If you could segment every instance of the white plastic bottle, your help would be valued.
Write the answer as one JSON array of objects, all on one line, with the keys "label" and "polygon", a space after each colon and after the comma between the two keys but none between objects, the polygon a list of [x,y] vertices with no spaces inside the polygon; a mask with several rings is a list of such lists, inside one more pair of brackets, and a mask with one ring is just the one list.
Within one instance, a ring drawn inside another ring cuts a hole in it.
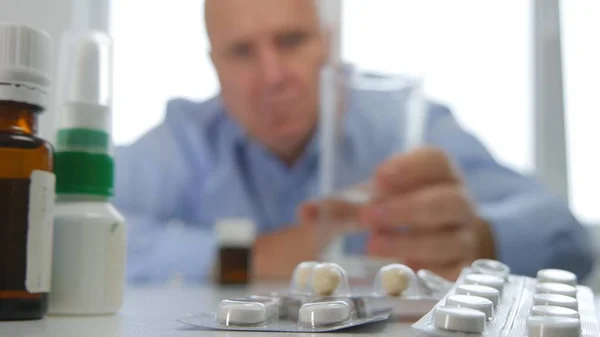
[{"label": "white plastic bottle", "polygon": [[91,32],[75,35],[68,35],[63,39],[64,89],[65,94],[59,107],[60,125],[57,136],[55,163],[57,201],[55,209],[52,289],[49,295],[49,314],[78,315],[111,314],[119,311],[123,301],[125,281],[126,241],[126,225],[124,219],[109,202],[113,192],[113,161],[111,153],[111,105],[110,100],[112,65],[112,39],[103,33]]},{"label": "white plastic bottle", "polygon": [[78,195],[66,196],[58,196],[55,213],[54,255],[52,289],[49,299],[49,314],[81,315],[108,314],[116,313],[121,307],[123,300],[125,264],[124,260],[126,227],[123,218],[105,198],[91,195]]}]

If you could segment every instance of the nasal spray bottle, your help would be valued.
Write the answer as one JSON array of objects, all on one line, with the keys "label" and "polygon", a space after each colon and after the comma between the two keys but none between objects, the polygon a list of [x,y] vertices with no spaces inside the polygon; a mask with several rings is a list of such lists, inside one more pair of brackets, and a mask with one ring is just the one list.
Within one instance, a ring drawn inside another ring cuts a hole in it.
[{"label": "nasal spray bottle", "polygon": [[49,296],[49,314],[88,315],[117,313],[122,304],[125,279],[126,237],[126,226],[123,218],[108,201],[113,194],[113,166],[111,138],[112,39],[104,33],[94,32],[64,35],[62,42],[62,68],[63,84],[62,93],[59,97],[59,125],[56,144],[55,170],[57,178],[57,199],[55,213],[54,254],[52,280],[52,290]]}]

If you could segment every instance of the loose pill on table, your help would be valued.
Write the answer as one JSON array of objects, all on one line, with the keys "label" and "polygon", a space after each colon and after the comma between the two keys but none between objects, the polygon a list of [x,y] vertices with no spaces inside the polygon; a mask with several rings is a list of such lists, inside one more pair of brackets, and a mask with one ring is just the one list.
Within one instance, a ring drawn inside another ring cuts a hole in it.
[{"label": "loose pill on table", "polygon": [[572,286],[576,286],[578,282],[577,277],[574,273],[565,270],[555,269],[544,269],[537,272],[537,278],[538,282],[542,283],[547,282],[567,284]]},{"label": "loose pill on table", "polygon": [[387,295],[392,296],[400,296],[409,286],[412,280],[412,275],[406,269],[394,265],[393,265],[381,270],[380,279],[382,289]]},{"label": "loose pill on table", "polygon": [[329,296],[335,293],[338,288],[342,282],[343,274],[342,270],[338,265],[331,263],[323,263],[313,267],[311,276],[312,280],[312,288],[314,292],[322,296]]},{"label": "loose pill on table", "polygon": [[217,319],[225,325],[251,325],[263,323],[267,320],[267,308],[263,303],[229,300],[222,300],[218,306]]},{"label": "loose pill on table", "polygon": [[581,337],[581,324],[579,319],[566,317],[544,316],[531,316],[527,321],[528,337]]},{"label": "loose pill on table", "polygon": [[437,307],[434,312],[434,324],[436,328],[451,331],[470,333],[480,333],[484,331],[485,327],[486,317],[484,313],[475,309],[454,307],[443,307]]},{"label": "loose pill on table", "polygon": [[461,295],[466,295],[477,296],[485,298],[491,301],[494,306],[498,305],[500,293],[497,289],[490,287],[481,285],[471,284],[460,284],[456,289],[456,294]]},{"label": "loose pill on table", "polygon": [[332,301],[330,302],[323,302],[307,303],[301,306],[299,313],[299,319],[300,323],[316,327],[342,323],[350,318],[351,309],[347,302],[339,301]]}]

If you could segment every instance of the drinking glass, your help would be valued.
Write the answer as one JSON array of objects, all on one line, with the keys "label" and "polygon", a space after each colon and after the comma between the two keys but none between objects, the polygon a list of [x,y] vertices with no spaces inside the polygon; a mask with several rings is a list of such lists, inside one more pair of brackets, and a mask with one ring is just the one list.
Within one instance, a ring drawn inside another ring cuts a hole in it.
[{"label": "drinking glass", "polygon": [[386,264],[403,262],[394,259],[370,257],[367,253],[369,234],[368,226],[361,226],[359,215],[361,209],[377,197],[371,183],[372,176],[379,165],[389,158],[411,150],[423,143],[426,120],[426,103],[423,92],[423,77],[417,74],[396,74],[376,72],[353,65],[332,61],[322,68],[321,81],[321,100],[319,130],[320,142],[319,181],[320,185],[319,234],[320,259],[341,264],[353,280],[372,280],[378,269]]}]

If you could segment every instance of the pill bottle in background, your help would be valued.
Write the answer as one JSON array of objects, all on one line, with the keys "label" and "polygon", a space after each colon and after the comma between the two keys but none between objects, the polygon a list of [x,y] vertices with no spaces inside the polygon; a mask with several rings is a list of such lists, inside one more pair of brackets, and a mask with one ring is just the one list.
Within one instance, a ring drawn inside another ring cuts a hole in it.
[{"label": "pill bottle in background", "polygon": [[45,32],[29,27],[0,23],[0,320],[26,320],[43,318],[47,311],[47,295],[51,286],[52,240],[52,213],[54,205],[54,195],[55,177],[53,173],[53,147],[46,141],[38,137],[38,117],[46,108],[47,93],[50,87],[49,71],[51,62],[51,39]]},{"label": "pill bottle in background", "polygon": [[113,164],[111,138],[112,39],[103,32],[85,32],[65,33],[61,42],[61,62],[60,73],[62,86],[59,90],[58,106],[59,122],[56,147],[56,191],[57,197],[55,214],[54,255],[52,279],[52,290],[49,296],[49,314],[79,315],[112,314],[119,310],[123,301],[125,281],[126,243],[126,224],[124,219],[109,201],[113,194]]},{"label": "pill bottle in background", "polygon": [[255,225],[250,219],[240,219],[230,218],[228,219],[220,219],[216,222],[214,230],[217,252],[217,257],[215,272],[215,283],[222,285],[245,285],[250,283],[252,279],[252,260],[254,244],[256,239],[256,230]]}]

